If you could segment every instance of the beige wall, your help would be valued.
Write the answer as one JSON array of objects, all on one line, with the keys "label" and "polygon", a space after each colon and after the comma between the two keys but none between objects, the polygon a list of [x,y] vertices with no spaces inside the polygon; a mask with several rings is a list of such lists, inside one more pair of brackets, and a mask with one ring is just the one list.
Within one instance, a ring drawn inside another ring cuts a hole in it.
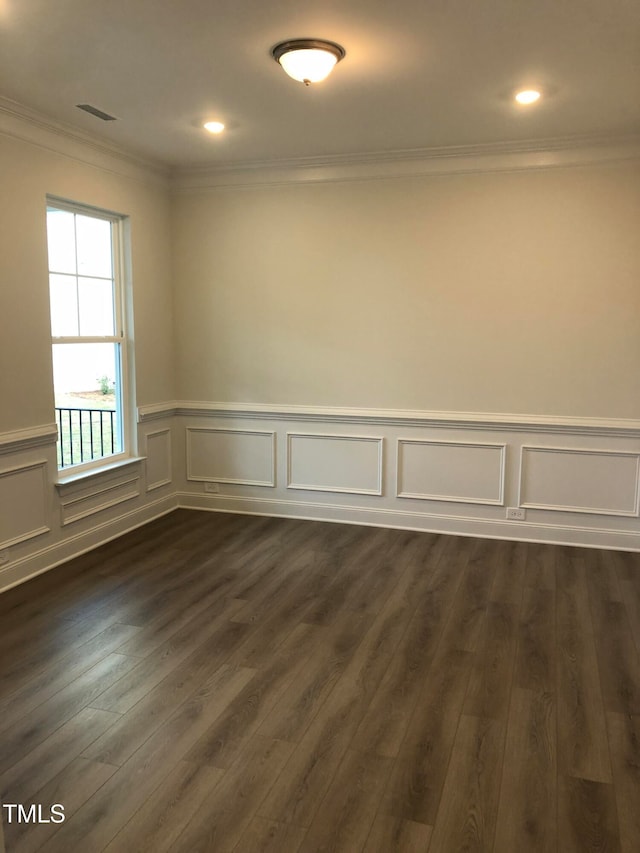
[{"label": "beige wall", "polygon": [[218,190],[177,196],[174,206],[174,258],[178,399],[191,400],[628,418],[640,418],[640,170],[637,164],[518,172]]},{"label": "beige wall", "polygon": [[629,418],[640,418],[640,253],[636,231],[640,215],[640,167],[632,165],[251,188],[175,196],[172,208],[163,184],[128,178],[16,140],[0,137],[0,184],[4,190],[0,216],[0,302],[0,432],[52,422],[52,403],[44,201],[47,193],[121,212],[131,216],[137,404],[150,404],[170,399]]},{"label": "beige wall", "polygon": [[174,396],[173,335],[170,266],[170,215],[168,190],[158,181],[129,178],[108,170],[91,166],[22,141],[0,136],[0,186],[3,190],[0,215],[0,432],[32,427],[54,422],[53,412],[45,212],[45,196],[50,194],[110,210],[130,216],[134,294],[136,391],[138,404],[166,401]]}]

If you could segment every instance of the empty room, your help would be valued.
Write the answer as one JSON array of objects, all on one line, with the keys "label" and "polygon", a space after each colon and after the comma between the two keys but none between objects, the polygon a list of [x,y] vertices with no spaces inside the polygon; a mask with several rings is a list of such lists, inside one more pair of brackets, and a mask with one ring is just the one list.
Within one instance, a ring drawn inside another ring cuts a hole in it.
[{"label": "empty room", "polygon": [[337,2],[0,0],[0,849],[4,853],[321,853],[616,853],[637,853],[640,847],[640,20],[638,2]]}]

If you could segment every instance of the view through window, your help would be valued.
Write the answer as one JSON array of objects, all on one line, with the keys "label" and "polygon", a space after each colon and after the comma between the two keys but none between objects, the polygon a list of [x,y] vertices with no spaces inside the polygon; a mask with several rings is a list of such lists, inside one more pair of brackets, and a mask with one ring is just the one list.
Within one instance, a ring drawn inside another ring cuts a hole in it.
[{"label": "view through window", "polygon": [[58,430],[58,464],[60,468],[90,463],[123,453],[125,449],[123,402],[126,358],[120,257],[121,247],[121,218],[67,204],[50,202],[47,207],[47,227],[55,405]]}]

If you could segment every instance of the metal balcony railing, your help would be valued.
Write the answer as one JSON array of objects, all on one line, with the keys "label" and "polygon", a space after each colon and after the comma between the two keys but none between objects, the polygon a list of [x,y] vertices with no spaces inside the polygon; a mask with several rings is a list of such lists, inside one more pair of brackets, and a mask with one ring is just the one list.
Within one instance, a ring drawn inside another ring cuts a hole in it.
[{"label": "metal balcony railing", "polygon": [[92,409],[55,407],[58,430],[58,468],[90,461],[119,452],[116,410],[106,409]]}]

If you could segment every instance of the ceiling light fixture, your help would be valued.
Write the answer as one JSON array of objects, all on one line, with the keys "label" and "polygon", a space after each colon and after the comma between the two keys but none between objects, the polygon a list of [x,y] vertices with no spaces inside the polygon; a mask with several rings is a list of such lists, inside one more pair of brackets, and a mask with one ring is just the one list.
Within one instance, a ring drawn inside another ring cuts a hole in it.
[{"label": "ceiling light fixture", "polygon": [[307,85],[322,81],[329,75],[333,68],[346,54],[344,48],[333,42],[315,39],[296,39],[279,43],[273,47],[271,52],[273,57],[290,77]]},{"label": "ceiling light fixture", "polygon": [[219,134],[224,130],[225,126],[222,122],[216,121],[209,121],[204,123],[203,127],[208,131],[213,134]]},{"label": "ceiling light fixture", "polygon": [[541,95],[540,91],[534,90],[524,90],[519,92],[515,95],[515,99],[519,104],[524,105],[528,105],[532,104],[536,102],[540,99]]}]

